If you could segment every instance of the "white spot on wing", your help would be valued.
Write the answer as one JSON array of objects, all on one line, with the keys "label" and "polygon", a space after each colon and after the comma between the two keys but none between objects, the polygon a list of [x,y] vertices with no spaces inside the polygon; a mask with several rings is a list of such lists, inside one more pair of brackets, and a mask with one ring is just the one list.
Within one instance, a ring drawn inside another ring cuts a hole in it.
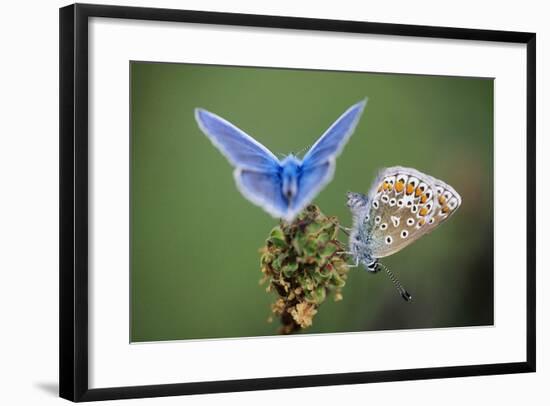
[{"label": "white spot on wing", "polygon": [[400,223],[400,217],[395,216],[391,216],[390,218],[394,227],[398,227]]}]

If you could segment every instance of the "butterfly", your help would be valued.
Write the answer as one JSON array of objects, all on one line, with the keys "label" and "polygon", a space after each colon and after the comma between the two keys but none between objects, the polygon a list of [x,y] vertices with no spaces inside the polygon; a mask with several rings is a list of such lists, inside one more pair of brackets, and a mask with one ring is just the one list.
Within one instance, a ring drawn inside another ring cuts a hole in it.
[{"label": "butterfly", "polygon": [[263,145],[231,123],[213,113],[200,108],[195,109],[195,117],[199,127],[202,131],[234,167],[234,178],[238,189],[244,197],[273,216],[290,222],[330,182],[334,174],[336,157],[340,154],[356,127],[367,101],[366,99],[346,110],[313,145],[302,159],[292,154],[280,160]]},{"label": "butterfly", "polygon": [[403,297],[411,301],[411,297],[387,267],[377,261],[399,251],[433,230],[452,216],[460,206],[462,201],[460,196],[452,187],[440,180],[425,174],[415,169],[396,166],[381,170],[373,185],[367,195],[359,193],[347,192],[347,205],[352,214],[353,224],[349,232],[349,254],[356,260],[352,267],[362,265],[369,271],[374,272],[384,269]]}]

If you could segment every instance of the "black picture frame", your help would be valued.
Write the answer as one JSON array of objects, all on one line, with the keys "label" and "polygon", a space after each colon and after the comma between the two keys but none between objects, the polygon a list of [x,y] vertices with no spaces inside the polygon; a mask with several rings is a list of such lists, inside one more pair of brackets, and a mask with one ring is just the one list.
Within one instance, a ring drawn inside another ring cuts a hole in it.
[{"label": "black picture frame", "polygon": [[[532,33],[379,23],[243,14],[82,4],[75,4],[60,8],[60,253],[60,299],[60,397],[76,402],[240,391],[425,379],[534,372],[536,368],[536,268],[535,217],[536,175],[535,171],[536,73],[536,35]],[[527,52],[527,107],[527,238],[526,277],[527,294],[526,353],[524,362],[348,373],[301,376],[287,376],[267,378],[90,389],[88,383],[88,136],[88,19],[92,17],[213,24],[240,26],[422,37],[431,38],[502,42],[526,44]]]}]

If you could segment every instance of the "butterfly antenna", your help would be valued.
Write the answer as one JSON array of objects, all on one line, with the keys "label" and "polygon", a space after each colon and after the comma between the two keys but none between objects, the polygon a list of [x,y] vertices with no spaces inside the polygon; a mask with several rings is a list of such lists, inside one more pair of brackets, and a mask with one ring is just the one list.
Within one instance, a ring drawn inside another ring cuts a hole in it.
[{"label": "butterfly antenna", "polygon": [[299,156],[306,151],[307,151],[311,148],[313,144],[312,144],[308,146],[307,146],[298,152],[297,151],[296,156]]},{"label": "butterfly antenna", "polygon": [[412,301],[412,297],[395,276],[389,269],[389,268],[384,265],[380,263],[376,264],[385,271],[396,288],[405,301]]}]

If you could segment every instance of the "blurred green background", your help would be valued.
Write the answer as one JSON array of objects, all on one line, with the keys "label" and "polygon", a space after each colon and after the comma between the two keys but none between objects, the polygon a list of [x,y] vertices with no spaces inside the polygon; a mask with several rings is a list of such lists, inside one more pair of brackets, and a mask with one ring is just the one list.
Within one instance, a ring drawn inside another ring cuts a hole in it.
[{"label": "blurred green background", "polygon": [[315,318],[313,326],[303,333],[321,333],[375,330],[490,325],[493,319],[493,79],[173,64],[131,62],[131,342],[146,341],[275,335],[279,322],[266,323],[274,297],[258,284],[261,275],[258,250],[277,221],[242,197],[235,186],[230,164],[200,131],[194,119],[194,109],[200,106],[228,119],[277,154],[304,151],[349,107],[367,96],[369,100],[358,127],[337,161],[335,178],[314,200],[325,214],[337,216],[344,225],[352,223],[345,196],[346,190],[366,193],[379,168],[397,165],[414,167],[451,184],[462,196],[463,204],[454,217],[432,233],[384,260],[414,297],[413,303],[405,303],[384,273],[371,274],[360,268],[352,269],[343,292],[344,300],[336,303],[329,297]]}]

